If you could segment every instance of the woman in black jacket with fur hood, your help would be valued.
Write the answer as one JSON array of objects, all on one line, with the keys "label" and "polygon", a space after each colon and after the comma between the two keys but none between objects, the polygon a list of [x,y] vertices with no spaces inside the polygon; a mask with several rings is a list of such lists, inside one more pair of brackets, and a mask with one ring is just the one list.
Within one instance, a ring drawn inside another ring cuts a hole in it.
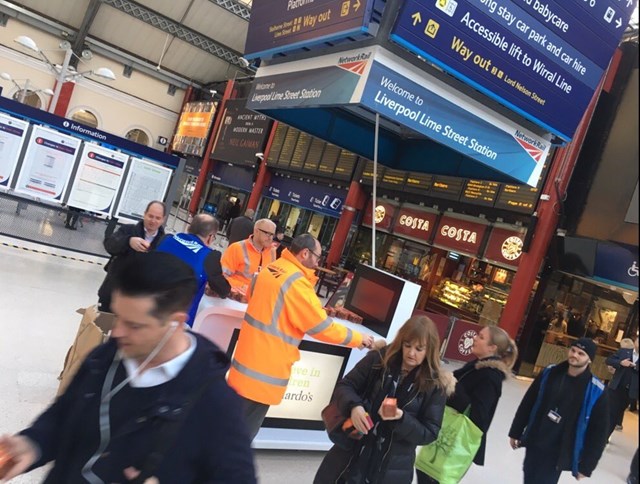
[{"label": "woman in black jacket with fur hood", "polygon": [[[391,344],[379,351],[371,351],[337,384],[333,399],[344,416],[350,416],[355,428],[363,434],[350,451],[334,445],[326,455],[314,479],[314,484],[410,484],[413,479],[413,468],[416,446],[428,444],[436,439],[441,425],[447,395],[453,390],[454,381],[450,373],[444,372],[439,368],[439,337],[434,323],[424,315],[411,318],[404,324]],[[396,415],[382,416],[382,402],[386,396],[397,398]],[[368,428],[366,411],[373,422],[374,427]]]},{"label": "woman in black jacket with fur hood", "polygon": [[[502,392],[502,382],[511,375],[511,370],[517,358],[518,353],[516,344],[503,329],[492,326],[486,326],[475,336],[472,351],[477,359],[469,362],[453,373],[457,381],[454,394],[449,397],[447,405],[462,413],[470,406],[469,418],[483,432],[482,441],[473,462],[478,465],[484,465],[486,435],[492,420]],[[418,484],[433,484],[438,482],[417,469]]]}]

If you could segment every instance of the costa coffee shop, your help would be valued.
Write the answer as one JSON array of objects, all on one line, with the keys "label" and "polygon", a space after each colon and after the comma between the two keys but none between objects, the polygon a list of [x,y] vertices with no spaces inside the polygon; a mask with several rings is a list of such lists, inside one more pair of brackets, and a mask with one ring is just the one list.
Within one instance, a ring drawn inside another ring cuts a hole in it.
[{"label": "costa coffee shop", "polygon": [[370,262],[372,216],[376,218],[376,266],[421,285],[423,289],[417,304],[418,308],[444,314],[455,314],[461,318],[489,325],[497,324],[508,295],[522,252],[524,241],[524,228],[512,225],[492,224],[483,219],[450,213],[441,214],[436,210],[409,204],[398,204],[385,199],[379,200],[374,211],[369,206],[364,215],[362,224],[350,253],[348,263]]}]

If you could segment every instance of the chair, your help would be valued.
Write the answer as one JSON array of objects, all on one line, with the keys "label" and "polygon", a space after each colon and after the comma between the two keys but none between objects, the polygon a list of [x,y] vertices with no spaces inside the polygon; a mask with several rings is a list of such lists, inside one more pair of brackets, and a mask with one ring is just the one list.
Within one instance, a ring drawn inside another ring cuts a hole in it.
[{"label": "chair", "polygon": [[[341,284],[345,276],[337,273],[333,275],[322,272],[319,279],[316,294],[320,297],[330,298],[335,292]],[[325,289],[325,295],[321,297],[321,290],[323,286]]]}]

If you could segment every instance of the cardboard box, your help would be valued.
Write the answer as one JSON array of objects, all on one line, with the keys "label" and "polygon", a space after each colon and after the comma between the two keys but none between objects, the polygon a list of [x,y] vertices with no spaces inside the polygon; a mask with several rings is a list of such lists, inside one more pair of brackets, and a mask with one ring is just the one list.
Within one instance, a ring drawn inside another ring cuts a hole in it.
[{"label": "cardboard box", "polygon": [[65,358],[63,369],[58,378],[60,382],[57,395],[62,394],[71,381],[88,354],[97,346],[106,341],[115,319],[115,315],[111,313],[105,313],[99,312],[95,305],[87,308],[81,308],[75,311],[83,316],[74,341]]}]

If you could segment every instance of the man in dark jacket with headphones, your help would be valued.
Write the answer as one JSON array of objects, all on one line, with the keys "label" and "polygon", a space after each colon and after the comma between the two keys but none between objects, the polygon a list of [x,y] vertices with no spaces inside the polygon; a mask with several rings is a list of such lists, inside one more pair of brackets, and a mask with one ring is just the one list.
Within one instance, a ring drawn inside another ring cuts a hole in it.
[{"label": "man in dark jacket with headphones", "polygon": [[11,459],[5,480],[53,461],[53,466],[44,483],[99,483],[126,482],[143,483],[154,476],[156,482],[186,484],[215,483],[256,484],[249,434],[243,418],[241,401],[224,380],[230,363],[225,354],[205,338],[185,330],[188,309],[198,286],[192,268],[172,254],[153,252],[131,255],[113,275],[113,308],[116,318],[110,341],[96,348],[87,358],[65,392],[28,428],[15,435],[0,438],[0,444]]}]

